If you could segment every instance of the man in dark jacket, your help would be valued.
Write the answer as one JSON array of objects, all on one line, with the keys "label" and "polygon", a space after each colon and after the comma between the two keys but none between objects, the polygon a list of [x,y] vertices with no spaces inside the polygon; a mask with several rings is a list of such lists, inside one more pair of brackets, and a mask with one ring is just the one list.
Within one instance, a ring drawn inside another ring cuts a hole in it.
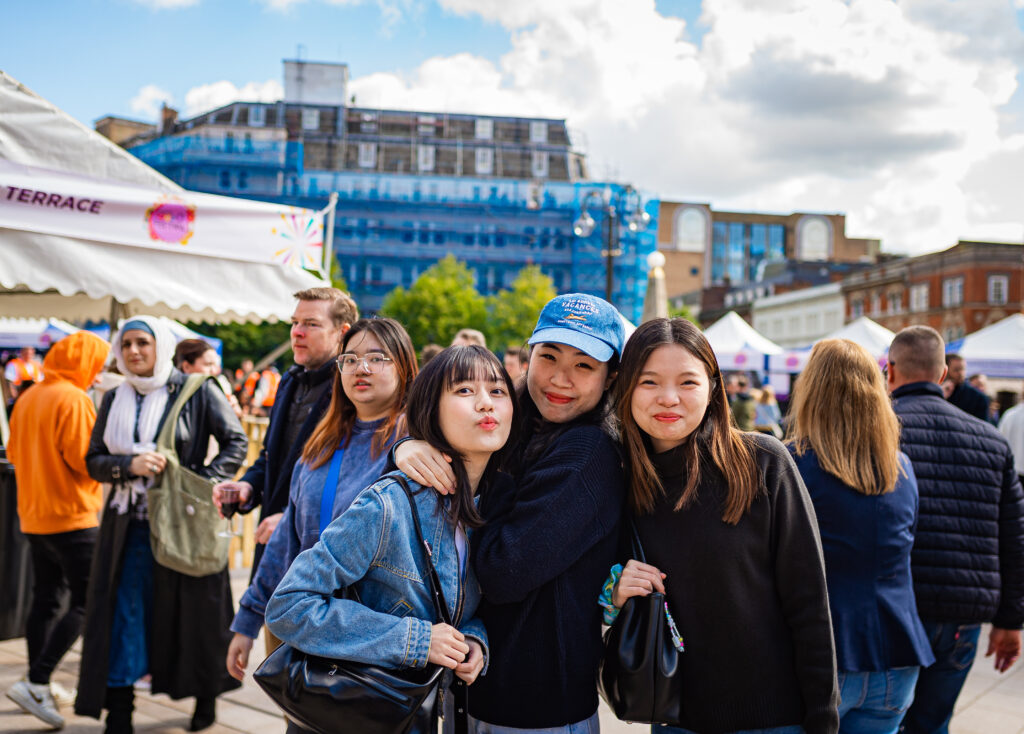
[{"label": "man in dark jacket", "polygon": [[920,497],[918,523],[912,555],[912,570],[918,610],[930,640],[937,662],[920,672],[913,703],[902,722],[906,734],[945,732],[957,698],[974,660],[982,622],[993,623],[986,656],[995,655],[995,669],[1004,672],[1019,658],[1024,617],[1024,498],[1008,442],[990,425],[967,414],[944,400],[940,385],[946,373],[943,339],[933,328],[912,325],[896,335],[889,352],[888,381],[894,409],[902,422],[901,449],[910,457],[917,479]]},{"label": "man in dark jacket", "polygon": [[253,561],[254,574],[263,552],[287,505],[292,471],[306,441],[330,404],[332,379],[342,336],[359,317],[356,305],[349,295],[335,288],[312,288],[294,294],[299,301],[293,314],[290,335],[295,364],[281,378],[260,456],[239,482],[226,482],[215,486],[214,497],[219,506],[219,489],[231,487],[241,488],[241,512],[246,513],[261,505],[260,522],[255,534],[256,544]]},{"label": "man in dark jacket", "polygon": [[948,399],[951,403],[965,412],[984,421],[989,422],[989,407],[991,399],[980,390],[966,381],[966,362],[962,357],[952,352],[944,357],[947,369],[947,377],[953,384],[953,390]]}]

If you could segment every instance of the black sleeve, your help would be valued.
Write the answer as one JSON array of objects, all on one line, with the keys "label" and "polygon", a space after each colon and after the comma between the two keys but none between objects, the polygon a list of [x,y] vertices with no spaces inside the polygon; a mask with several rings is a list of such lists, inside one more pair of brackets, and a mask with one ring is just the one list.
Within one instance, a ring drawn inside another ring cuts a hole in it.
[{"label": "black sleeve", "polygon": [[792,458],[779,442],[771,439],[778,446],[768,460],[765,479],[772,506],[772,524],[776,585],[785,618],[790,629],[794,645],[794,659],[806,709],[803,727],[806,734],[835,734],[839,728],[838,706],[839,694],[837,685],[835,648],[829,607],[823,555],[815,513],[809,495]]},{"label": "black sleeve", "polygon": [[227,400],[226,396],[214,380],[208,380],[203,384],[201,395],[207,414],[205,422],[219,447],[219,452],[201,472],[209,479],[227,479],[235,475],[245,458],[247,452],[248,440],[237,417]]},{"label": "black sleeve", "polygon": [[564,433],[546,454],[524,472],[512,497],[508,492],[498,496],[485,514],[486,524],[474,537],[474,567],[484,595],[496,603],[520,602],[532,591],[564,572],[618,525],[624,494],[623,473],[618,453],[610,438],[597,427],[585,426]]},{"label": "black sleeve", "polygon": [[1003,483],[999,511],[999,563],[1001,583],[1001,594],[999,607],[992,621],[994,627],[1002,629],[1020,629],[1024,623],[1024,492],[1017,474],[1011,450],[1007,447],[1003,473]]},{"label": "black sleeve", "polygon": [[103,438],[110,409],[116,393],[116,388],[107,392],[104,396],[91,434],[89,446],[86,456],[86,465],[91,478],[99,482],[115,483],[132,478],[129,469],[133,456],[129,455],[111,454],[108,450]]}]

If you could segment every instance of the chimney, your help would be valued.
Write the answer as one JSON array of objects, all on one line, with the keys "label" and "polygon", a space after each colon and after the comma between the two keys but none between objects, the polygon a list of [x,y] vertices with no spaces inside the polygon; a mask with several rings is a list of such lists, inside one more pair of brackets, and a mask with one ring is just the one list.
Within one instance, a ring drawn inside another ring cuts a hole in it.
[{"label": "chimney", "polygon": [[167,135],[173,132],[178,116],[178,111],[162,103],[160,130],[160,135]]}]

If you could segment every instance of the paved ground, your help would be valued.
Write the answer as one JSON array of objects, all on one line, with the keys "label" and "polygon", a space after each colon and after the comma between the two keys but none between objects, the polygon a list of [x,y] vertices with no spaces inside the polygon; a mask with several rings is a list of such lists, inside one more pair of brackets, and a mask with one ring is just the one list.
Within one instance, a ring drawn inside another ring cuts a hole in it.
[{"label": "paved ground", "polygon": [[[1024,734],[1024,668],[1019,664],[1005,674],[999,675],[992,668],[990,660],[979,658],[972,670],[959,701],[951,729],[952,734]],[[244,688],[221,697],[218,703],[218,723],[205,731],[209,734],[284,734],[285,726],[276,709],[248,677]],[[193,706],[193,700],[175,702],[163,695],[140,694],[136,700],[135,729],[140,734],[185,734]],[[0,690],[5,690],[25,673],[26,656],[23,638],[0,642]],[[0,696],[0,732],[36,732],[48,730],[45,724],[25,714],[5,696]],[[101,722],[77,716],[66,710],[67,725],[64,731],[73,734],[99,734],[103,729]],[[75,686],[79,659],[76,645],[55,674],[55,679],[67,687]],[[607,710],[602,709],[602,731],[606,734],[637,734],[646,730],[643,726],[625,724],[616,720]],[[247,568],[232,572],[237,597],[243,588],[248,575]],[[261,639],[255,649],[263,650]]]}]

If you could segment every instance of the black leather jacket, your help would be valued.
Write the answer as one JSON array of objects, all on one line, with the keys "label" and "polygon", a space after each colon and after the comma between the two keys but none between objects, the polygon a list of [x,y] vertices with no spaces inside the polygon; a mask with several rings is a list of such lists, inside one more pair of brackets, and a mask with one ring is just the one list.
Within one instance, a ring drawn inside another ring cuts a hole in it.
[{"label": "black leather jacket", "polygon": [[[248,439],[222,391],[214,381],[208,380],[184,406],[178,420],[175,433],[175,447],[181,464],[204,477],[221,480],[233,477],[246,457]],[[89,474],[95,481],[117,483],[130,477],[131,455],[111,454],[102,439],[115,392],[111,390],[104,396],[91,437],[86,461]],[[166,409],[159,423],[162,427],[187,376],[174,368],[167,384],[169,394]],[[205,462],[211,435],[216,439],[220,450],[208,466]]]}]

